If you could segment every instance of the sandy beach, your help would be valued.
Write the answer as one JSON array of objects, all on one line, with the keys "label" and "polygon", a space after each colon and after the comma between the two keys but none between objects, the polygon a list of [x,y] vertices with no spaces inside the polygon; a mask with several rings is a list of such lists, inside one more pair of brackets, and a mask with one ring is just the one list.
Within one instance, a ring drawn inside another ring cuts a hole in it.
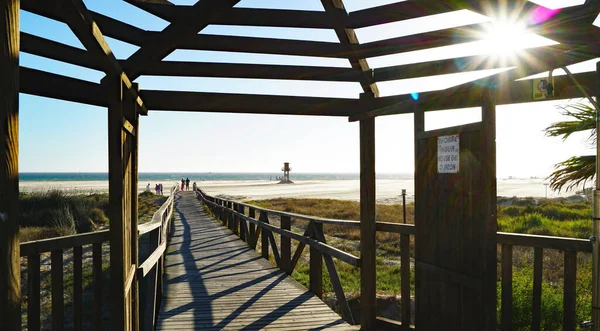
[{"label": "sandy beach", "polygon": [[[197,181],[198,185],[208,194],[226,196],[236,199],[268,199],[280,197],[289,198],[324,198],[359,201],[359,180],[313,180],[297,181],[293,184],[278,184],[274,181],[262,180],[248,180],[246,181]],[[52,189],[58,189],[70,192],[77,193],[108,192],[108,181],[21,181],[20,186],[21,192],[44,191]],[[498,179],[497,183],[498,191],[498,196],[537,197],[544,197],[546,193],[543,179]],[[383,179],[377,181],[377,203],[397,203],[401,201],[401,189],[407,189],[407,201],[412,201],[414,193],[414,179]],[[548,189],[547,196],[551,198],[558,197],[566,197],[574,194],[574,192],[554,192]],[[147,182],[140,182],[137,191],[141,192],[145,190]],[[165,193],[175,182],[163,182]],[[155,183],[150,183],[153,190]]]}]

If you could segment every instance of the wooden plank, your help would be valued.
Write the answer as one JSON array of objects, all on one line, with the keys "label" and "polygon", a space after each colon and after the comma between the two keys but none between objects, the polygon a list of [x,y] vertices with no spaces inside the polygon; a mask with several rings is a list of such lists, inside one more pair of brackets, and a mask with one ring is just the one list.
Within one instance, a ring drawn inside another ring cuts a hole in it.
[{"label": "wooden plank", "polygon": [[[305,243],[301,242],[300,242],[297,247],[291,262],[290,265],[290,270],[289,274],[293,273],[293,271],[295,268],[299,260],[302,256],[302,254],[306,245]],[[313,232],[312,223],[309,223],[303,235],[303,236],[308,237],[312,237],[313,235],[312,230]]]},{"label": "wooden plank", "polygon": [[402,234],[400,239],[401,269],[401,321],[403,325],[410,325],[411,313],[410,285],[410,236],[406,234]]},{"label": "wooden plank", "polygon": [[20,33],[21,42],[20,51],[31,54],[44,57],[55,60],[96,70],[102,70],[101,64],[91,57],[86,50],[85,50],[47,39],[24,32]]},{"label": "wooden plank", "polygon": [[376,231],[379,232],[386,232],[402,234],[413,235],[416,233],[415,228],[413,224],[390,223],[388,222],[376,222]]},{"label": "wooden plank", "polygon": [[44,239],[40,240],[22,243],[20,246],[21,252],[21,256],[26,256],[38,254],[55,250],[62,250],[74,247],[105,242],[109,240],[109,230],[96,231],[98,232],[87,233],[61,237]]},{"label": "wooden plank", "polygon": [[359,43],[358,39],[353,29],[349,29],[343,23],[343,19],[348,17],[348,13],[345,8],[342,0],[320,0],[326,12],[331,18],[334,25],[334,30],[342,46],[348,55],[348,57],[351,67],[363,75],[360,82],[362,88],[365,93],[369,93],[375,97],[379,97],[379,91],[372,74],[372,72],[365,58],[360,56],[356,55],[357,47]]},{"label": "wooden plank", "polygon": [[[256,249],[257,237],[256,229],[256,225],[253,223],[249,223],[249,239],[248,243],[251,248]],[[256,217],[255,210],[253,207],[249,207],[249,217],[255,219]]]},{"label": "wooden plank", "polygon": [[22,93],[44,97],[98,106],[107,106],[106,98],[103,97],[103,93],[100,85],[95,83],[63,76],[29,68],[21,67],[20,72],[21,78],[19,82],[19,91]]},{"label": "wooden plank", "polygon": [[275,79],[278,80],[299,80],[322,81],[347,82],[358,82],[362,74],[350,68],[330,67],[322,67],[279,65],[248,64],[226,63],[191,62],[170,61],[161,61],[160,63],[139,69],[142,75],[168,76],[187,77],[208,77],[231,78]]},{"label": "wooden plank", "polygon": [[[247,239],[247,224],[245,220],[246,219],[241,218],[237,220],[240,224],[240,238],[242,241],[246,241]],[[237,211],[242,214],[245,214],[245,208],[243,205],[239,204],[238,203]]]},{"label": "wooden plank", "polygon": [[534,261],[533,290],[532,313],[532,318],[531,331],[541,331],[541,307],[542,297],[543,255],[543,248],[536,247],[534,250]]},{"label": "wooden plank", "polygon": [[28,287],[27,316],[27,326],[28,330],[37,331],[41,329],[40,316],[40,258],[39,254],[34,254],[27,257],[27,268],[28,276],[27,283]]},{"label": "wooden plank", "polygon": [[63,250],[53,250],[51,253],[51,286],[52,308],[52,330],[64,330],[64,316],[65,312],[64,307],[64,296],[63,273]]},{"label": "wooden plank", "polygon": [[166,241],[162,243],[155,249],[152,252],[144,262],[140,264],[137,270],[141,277],[146,277],[150,271],[154,269],[154,268],[162,257],[165,251],[167,246],[167,242]]},{"label": "wooden plank", "polygon": [[512,245],[502,244],[502,260],[501,267],[502,279],[501,302],[501,331],[508,331],[512,330],[513,316],[513,301],[512,278],[513,267],[512,256]]},{"label": "wooden plank", "polygon": [[376,227],[375,220],[376,216],[375,191],[376,187],[375,176],[375,123],[374,119],[367,119],[360,122],[360,216],[361,223],[360,225],[361,275],[361,327],[366,330],[374,329],[376,324]]},{"label": "wooden plank", "polygon": [[128,58],[124,66],[127,69],[131,79],[134,80],[140,76],[139,69],[134,68],[146,67],[160,61],[178,47],[174,45],[179,41],[196,34],[209,25],[211,20],[216,17],[223,15],[227,12],[239,2],[239,0],[210,0],[206,1],[200,1],[189,8],[187,17],[181,17],[174,21],[144,45]]},{"label": "wooden plank", "polygon": [[73,248],[73,300],[72,298],[73,306],[73,326],[74,330],[82,330],[83,326],[82,313],[83,305],[82,301],[83,287],[83,270],[82,259],[83,251],[81,246],[77,246]]},{"label": "wooden plank", "polygon": [[[154,330],[156,317],[156,308],[158,304],[157,296],[158,274],[158,267],[155,265],[146,276],[142,276],[142,281],[144,285],[142,292],[144,295],[144,301],[141,302],[143,309],[141,312],[142,319],[140,321],[140,328],[145,331],[150,331]],[[150,233],[149,238],[149,251],[155,251],[160,244],[159,229]]]},{"label": "wooden plank", "polygon": [[576,319],[576,284],[577,262],[577,251],[564,251],[564,285],[563,289],[564,293],[563,302],[563,331],[575,331],[577,326]]},{"label": "wooden plank", "polygon": [[103,321],[102,305],[103,299],[103,291],[102,268],[102,243],[93,244],[93,306],[93,327],[95,331],[104,330]]},{"label": "wooden plank", "polygon": [[[309,287],[310,291],[314,293],[317,297],[322,298],[323,293],[322,282],[322,273],[323,269],[322,265],[323,261],[322,254],[319,250],[311,246],[310,250],[309,261]],[[317,232],[322,229],[323,225],[318,223],[311,223],[313,231],[313,237],[315,236],[315,232]]]},{"label": "wooden plank", "polygon": [[124,71],[121,65],[114,55],[93,17],[85,5],[82,0],[69,0],[61,2],[60,9],[61,15],[66,18],[65,23],[67,23],[75,35],[93,57],[100,61],[104,65],[104,73],[119,76],[123,82],[126,90],[139,105],[139,111],[143,114],[147,114],[147,109],[139,95],[138,89],[132,85],[132,81],[137,77],[130,79]]},{"label": "wooden plank", "polygon": [[[291,274],[292,270],[291,269],[291,239],[285,236],[280,236],[281,260],[281,267],[282,271],[287,272],[285,273]],[[280,218],[280,228],[283,230],[291,230],[291,220],[289,216],[284,216]]]},{"label": "wooden plank", "polygon": [[19,0],[0,0],[0,71],[2,72],[0,82],[0,137],[2,137],[0,155],[0,186],[2,190],[0,197],[0,296],[0,319],[7,330],[21,330],[20,270],[19,217],[18,157],[19,153],[18,145],[19,139],[19,98],[18,94],[19,86],[19,50],[20,46],[19,31],[19,14],[20,4]]},{"label": "wooden plank", "polygon": [[307,97],[302,97],[267,95],[239,94],[196,92],[184,92],[149,90],[144,90],[140,93],[151,110],[164,110],[241,113],[272,114],[316,115],[329,116],[350,116],[368,106],[360,103],[354,99]]},{"label": "wooden plank", "polygon": [[583,252],[592,252],[592,243],[586,239],[580,239],[559,237],[521,234],[499,232],[498,231],[497,236],[498,243],[501,244],[514,246],[537,247],[547,249],[553,249]]}]

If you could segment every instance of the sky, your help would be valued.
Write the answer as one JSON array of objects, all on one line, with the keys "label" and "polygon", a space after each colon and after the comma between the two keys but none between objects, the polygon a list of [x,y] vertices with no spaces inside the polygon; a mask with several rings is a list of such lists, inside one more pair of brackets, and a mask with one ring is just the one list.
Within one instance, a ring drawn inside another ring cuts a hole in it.
[{"label": "sky", "polygon": [[[279,170],[283,162],[290,162],[295,172],[359,172],[359,129],[357,123],[349,123],[347,118],[306,116],[207,113],[151,111],[149,116],[140,118],[140,172],[270,172]],[[106,172],[108,168],[107,112],[104,108],[20,94],[20,143],[19,172]],[[497,107],[497,177],[546,177],[552,170],[552,165],[573,155],[592,154],[587,133],[578,134],[564,142],[559,138],[544,137],[543,129],[550,124],[564,119],[557,106],[570,101],[549,101],[533,104],[523,104]],[[357,98],[362,91],[358,83],[142,76],[136,80],[143,89]],[[410,173],[414,172],[413,121],[411,114],[380,117],[376,119],[376,171],[382,173]],[[551,40],[533,35],[516,36],[501,33],[502,40],[491,38],[462,45],[367,59],[371,67],[375,68],[461,56],[505,52],[512,47],[532,47],[553,44]],[[487,17],[468,11],[459,11],[444,15],[388,24],[355,30],[361,43],[428,31],[488,21]],[[349,67],[348,60],[274,55],[178,50],[165,57],[166,61],[184,61],[283,64]],[[382,96],[396,95],[442,89],[508,69],[503,69],[378,83]],[[337,42],[334,30],[219,26],[211,25],[199,33],[226,35],[237,35]],[[86,0],[87,8],[148,30],[161,31],[168,23],[122,1],[112,0]],[[21,10],[21,30],[76,47],[84,48],[66,25]],[[104,73],[28,54],[21,52],[20,65],[99,83]],[[479,108],[426,113],[426,130],[481,120]],[[310,10],[323,11],[319,0],[242,0],[237,7]],[[125,59],[139,48],[107,37],[108,42],[117,59]],[[345,0],[346,8],[350,11],[396,2],[388,0]],[[539,4],[550,6],[577,4],[582,1],[539,0]],[[571,68],[575,72],[592,71],[595,61]],[[193,0],[178,0],[175,4],[193,4]]]}]

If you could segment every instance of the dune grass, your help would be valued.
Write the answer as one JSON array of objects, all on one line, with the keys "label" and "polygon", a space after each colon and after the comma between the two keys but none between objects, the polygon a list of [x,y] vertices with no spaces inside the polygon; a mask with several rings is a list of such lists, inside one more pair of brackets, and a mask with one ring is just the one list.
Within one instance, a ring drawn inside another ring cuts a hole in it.
[{"label": "dune grass", "polygon": [[[498,206],[498,231],[578,238],[587,238],[592,235],[591,203],[568,203],[561,199],[552,200],[527,198],[523,199],[511,198],[513,206]],[[533,249],[525,247],[513,247],[513,330],[529,330],[531,321],[533,267]],[[542,330],[558,330],[562,328],[563,273],[563,253],[555,250],[545,250],[544,255],[543,292],[542,299]],[[359,220],[359,202],[323,199],[280,199],[246,201],[250,204],[269,209],[333,219]],[[384,295],[396,295],[400,293],[399,235],[377,233],[377,293]],[[592,271],[590,254],[578,253],[576,320],[578,324],[591,318],[591,281]],[[325,235],[335,240],[329,240],[329,244],[337,248],[358,256],[358,246],[351,243],[360,240],[360,229],[341,226],[324,225]],[[338,273],[346,294],[357,296],[360,292],[360,270],[334,259]],[[377,204],[376,221],[402,223],[402,206]],[[305,286],[309,286],[309,257],[306,251],[291,276]],[[323,288],[325,293],[333,291],[326,268],[323,269]],[[407,204],[407,223],[414,223],[414,204]],[[292,226],[296,227],[295,232],[301,232],[307,222],[292,219]],[[501,280],[499,272],[498,277],[498,317],[501,305],[500,299]],[[411,267],[411,292],[414,296],[414,269]],[[414,257],[414,241],[411,241],[411,257]]]}]

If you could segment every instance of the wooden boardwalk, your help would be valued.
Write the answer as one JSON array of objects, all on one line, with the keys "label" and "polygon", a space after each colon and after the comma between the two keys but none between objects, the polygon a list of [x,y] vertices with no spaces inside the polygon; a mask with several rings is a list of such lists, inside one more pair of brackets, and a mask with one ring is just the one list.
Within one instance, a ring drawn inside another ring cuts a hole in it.
[{"label": "wooden boardwalk", "polygon": [[357,330],[358,328],[347,324],[323,302],[301,285],[264,259],[251,249],[228,229],[222,226],[204,212],[201,205],[192,192],[180,192],[176,204],[174,231],[168,247],[165,263],[165,277],[164,292],[157,324],[157,330],[309,330]]}]

